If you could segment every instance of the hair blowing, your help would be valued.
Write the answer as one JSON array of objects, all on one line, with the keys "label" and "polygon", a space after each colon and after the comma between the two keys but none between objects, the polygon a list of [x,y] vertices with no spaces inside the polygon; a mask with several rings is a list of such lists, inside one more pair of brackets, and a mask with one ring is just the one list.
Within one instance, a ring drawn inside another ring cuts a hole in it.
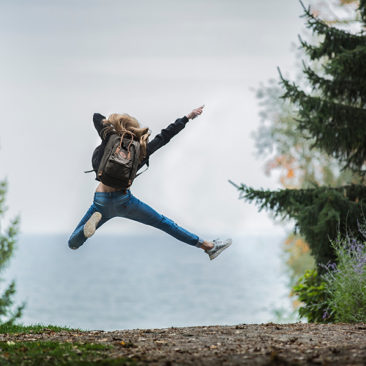
[{"label": "hair blowing", "polygon": [[146,148],[148,139],[150,135],[147,128],[141,128],[139,123],[137,119],[127,114],[119,114],[115,113],[110,115],[107,119],[103,120],[103,125],[105,125],[102,131],[103,136],[104,140],[109,133],[116,133],[122,135],[126,133],[131,134],[134,138],[140,142],[140,152],[139,161],[142,161],[146,156]]}]

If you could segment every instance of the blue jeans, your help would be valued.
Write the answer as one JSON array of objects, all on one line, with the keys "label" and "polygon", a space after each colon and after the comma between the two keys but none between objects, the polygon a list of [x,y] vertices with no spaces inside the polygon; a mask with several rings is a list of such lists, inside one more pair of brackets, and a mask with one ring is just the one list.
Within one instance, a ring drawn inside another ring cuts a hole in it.
[{"label": "blue jeans", "polygon": [[142,202],[132,195],[129,189],[126,194],[122,191],[112,192],[95,192],[94,201],[70,237],[68,242],[70,249],[77,249],[87,240],[83,231],[84,225],[95,212],[101,212],[102,218],[98,224],[97,229],[113,217],[124,217],[159,229],[169,234],[177,239],[190,245],[200,247],[202,242],[198,236],[187,231],[168,218],[160,214],[146,204]]}]

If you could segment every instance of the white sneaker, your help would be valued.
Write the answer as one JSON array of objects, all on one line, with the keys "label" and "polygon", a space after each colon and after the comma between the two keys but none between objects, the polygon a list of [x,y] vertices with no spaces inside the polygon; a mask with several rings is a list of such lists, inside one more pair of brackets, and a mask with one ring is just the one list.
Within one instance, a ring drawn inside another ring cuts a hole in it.
[{"label": "white sneaker", "polygon": [[96,230],[96,228],[102,217],[101,213],[98,212],[94,212],[87,222],[85,224],[83,229],[84,233],[84,236],[87,238],[91,237],[95,232]]},{"label": "white sneaker", "polygon": [[209,250],[206,250],[206,252],[209,256],[210,260],[212,260],[216,258],[222,251],[229,247],[232,243],[232,239],[227,239],[223,240],[219,239],[214,239],[216,240],[213,240],[214,247]]}]

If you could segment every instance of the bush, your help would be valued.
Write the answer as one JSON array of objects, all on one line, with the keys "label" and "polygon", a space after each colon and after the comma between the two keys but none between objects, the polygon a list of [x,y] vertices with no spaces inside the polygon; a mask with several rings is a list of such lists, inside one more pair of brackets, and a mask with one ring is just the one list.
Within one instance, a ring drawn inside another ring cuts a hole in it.
[{"label": "bush", "polygon": [[[319,275],[316,270],[306,271],[305,275],[299,279],[292,291],[298,296],[303,305],[299,309],[299,317],[306,318],[310,322],[366,322],[366,242],[348,235],[343,239],[339,234],[337,239],[331,242],[331,244],[336,256],[336,262],[323,266],[325,274]],[[366,223],[359,225],[359,232],[366,240]]]},{"label": "bush", "polygon": [[[357,239],[350,237],[343,238],[339,237],[334,241],[332,241],[332,245],[335,251],[338,263],[328,264],[326,273],[322,277],[326,284],[325,289],[327,293],[328,304],[335,321],[340,322],[366,322],[366,243]],[[364,235],[366,234],[364,230],[360,227],[360,232]]]},{"label": "bush", "polygon": [[327,284],[318,274],[316,269],[311,270],[307,270],[304,275],[300,277],[293,289],[293,293],[297,295],[302,304],[298,310],[300,318],[305,318],[310,322],[317,322],[324,323],[333,321],[333,314],[329,311],[328,298],[329,294],[326,288]]}]

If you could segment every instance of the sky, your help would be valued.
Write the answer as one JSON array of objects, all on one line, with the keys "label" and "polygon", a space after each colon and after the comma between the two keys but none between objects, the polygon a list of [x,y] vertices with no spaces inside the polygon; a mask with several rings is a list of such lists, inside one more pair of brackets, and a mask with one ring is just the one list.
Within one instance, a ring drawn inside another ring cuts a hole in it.
[{"label": "sky", "polygon": [[[93,194],[97,184],[93,175],[82,172],[91,169],[91,154],[100,141],[91,121],[94,112],[107,116],[112,113],[128,113],[152,130],[152,137],[169,124],[205,103],[204,113],[192,121],[167,145],[151,156],[149,170],[136,179],[131,190],[134,195],[177,223],[201,236],[277,233],[283,230],[265,213],[259,213],[254,205],[238,200],[238,193],[227,179],[259,188],[279,189],[278,177],[264,175],[264,160],[256,157],[253,133],[260,125],[259,106],[253,90],[269,79],[277,77],[277,65],[286,74],[294,74],[295,60],[292,50],[303,27],[302,10],[298,0],[153,0],[124,1],[120,0],[39,1],[0,0],[0,39],[1,45],[0,92],[1,114],[0,151],[0,178],[7,178],[9,185],[7,199],[8,217],[21,214],[21,228],[23,233],[71,233],[92,202]],[[114,219],[101,228],[104,233],[143,233],[147,230],[140,224]]]}]

